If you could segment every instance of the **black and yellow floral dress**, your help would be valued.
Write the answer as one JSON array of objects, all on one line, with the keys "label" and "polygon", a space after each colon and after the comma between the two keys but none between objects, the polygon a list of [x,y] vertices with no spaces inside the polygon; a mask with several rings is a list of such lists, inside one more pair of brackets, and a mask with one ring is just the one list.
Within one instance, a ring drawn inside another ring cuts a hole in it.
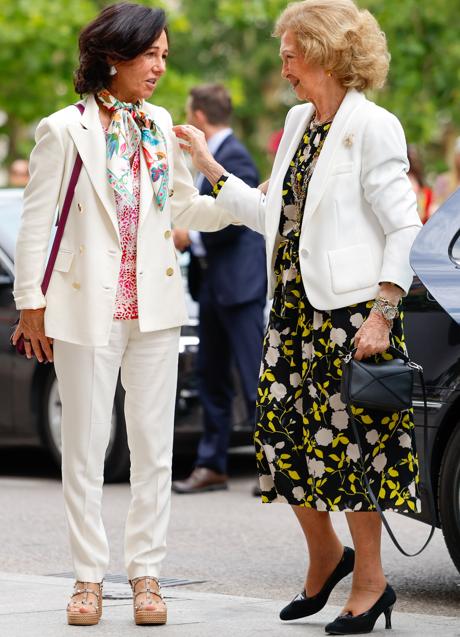
[{"label": "black and yellow floral dress", "polygon": [[[412,410],[386,413],[354,409],[365,457],[364,469],[359,459],[358,447],[354,439],[346,409],[340,398],[341,356],[352,347],[354,335],[370,311],[374,300],[331,311],[316,311],[309,302],[303,287],[299,262],[299,244],[302,208],[295,205],[292,179],[297,179],[306,197],[310,179],[331,124],[317,125],[311,123],[305,133],[285,177],[279,232],[282,238],[275,263],[277,282],[265,340],[258,392],[255,444],[263,502],[283,502],[323,511],[370,511],[375,509],[367,494],[363,478],[363,469],[382,508],[401,511],[419,510],[418,471]],[[394,323],[391,338],[392,345],[405,349],[401,315]]]}]

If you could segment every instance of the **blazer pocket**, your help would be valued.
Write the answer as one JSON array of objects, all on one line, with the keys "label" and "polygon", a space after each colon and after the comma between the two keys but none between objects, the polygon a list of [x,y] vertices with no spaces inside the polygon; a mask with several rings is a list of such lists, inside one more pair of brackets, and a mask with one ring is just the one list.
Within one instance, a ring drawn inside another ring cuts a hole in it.
[{"label": "blazer pocket", "polygon": [[354,163],[352,162],[349,162],[345,163],[339,164],[332,168],[331,176],[337,175],[339,174],[350,173],[353,171]]},{"label": "blazer pocket", "polygon": [[371,287],[377,284],[379,274],[373,261],[370,248],[367,244],[358,244],[333,251],[328,251],[328,255],[332,286],[333,293],[341,294],[360,289]]},{"label": "blazer pocket", "polygon": [[56,260],[54,267],[54,270],[62,272],[67,272],[70,270],[71,266],[74,256],[74,252],[69,250],[61,249],[58,252]]}]

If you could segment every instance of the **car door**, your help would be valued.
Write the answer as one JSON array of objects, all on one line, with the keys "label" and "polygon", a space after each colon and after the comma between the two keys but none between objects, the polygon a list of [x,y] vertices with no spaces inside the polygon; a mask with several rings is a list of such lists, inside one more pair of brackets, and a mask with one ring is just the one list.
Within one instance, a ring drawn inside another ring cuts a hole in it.
[{"label": "car door", "polygon": [[13,427],[12,400],[13,391],[12,382],[13,372],[12,368],[13,364],[13,360],[12,349],[9,340],[11,332],[11,326],[15,319],[16,314],[12,295],[13,277],[13,272],[12,263],[5,253],[0,247],[0,436],[11,434]]},{"label": "car door", "polygon": [[[460,374],[460,327],[438,303],[416,276],[407,297],[403,301],[404,319],[406,342],[410,358],[423,367],[425,381],[431,405],[430,409],[440,408],[447,399],[452,391],[456,391]],[[415,405],[420,407],[423,396],[420,383],[417,378],[414,389]]]},{"label": "car door", "polygon": [[[425,482],[425,468],[429,467],[434,491],[438,493],[438,479],[446,450],[458,424],[458,408],[460,391],[460,253],[459,249],[460,205],[460,191],[458,191],[433,215],[417,236],[411,251],[411,264],[417,274],[408,295],[404,300],[406,338],[409,354],[413,361],[423,366],[427,392],[428,447],[424,446],[423,426],[424,418],[421,385],[417,377],[414,391],[414,401],[417,444],[421,466],[422,486]],[[422,516],[425,521],[430,522],[429,507],[426,499],[422,504]]]},{"label": "car door", "polygon": [[412,358],[424,367],[425,377],[433,401],[441,403],[455,400],[459,385],[460,361],[460,304],[459,300],[460,278],[460,188],[449,198],[429,220],[417,236],[411,251],[411,264],[417,275],[405,303],[407,310],[406,322],[408,335],[408,344]]}]

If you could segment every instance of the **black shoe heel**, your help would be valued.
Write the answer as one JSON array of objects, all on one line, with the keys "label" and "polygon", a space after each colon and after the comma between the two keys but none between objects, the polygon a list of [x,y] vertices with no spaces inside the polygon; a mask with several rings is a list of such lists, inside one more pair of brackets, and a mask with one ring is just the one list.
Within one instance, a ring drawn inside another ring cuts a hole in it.
[{"label": "black shoe heel", "polygon": [[299,594],[286,606],[280,611],[280,620],[287,621],[313,615],[318,612],[325,606],[332,591],[339,581],[352,572],[354,567],[354,559],[355,555],[354,550],[348,547],[344,547],[344,553],[339,563],[318,594],[308,598],[304,590]]},{"label": "black shoe heel", "polygon": [[396,595],[391,586],[387,584],[385,591],[373,606],[367,611],[359,615],[354,616],[349,613],[338,617],[332,622],[325,627],[326,633],[333,635],[363,634],[372,632],[375,624],[380,615],[384,614],[386,622],[385,629],[391,629],[391,616],[396,599]]},{"label": "black shoe heel", "polygon": [[394,605],[388,607],[384,612],[386,622],[385,627],[385,629],[392,629],[391,618],[392,613]]}]

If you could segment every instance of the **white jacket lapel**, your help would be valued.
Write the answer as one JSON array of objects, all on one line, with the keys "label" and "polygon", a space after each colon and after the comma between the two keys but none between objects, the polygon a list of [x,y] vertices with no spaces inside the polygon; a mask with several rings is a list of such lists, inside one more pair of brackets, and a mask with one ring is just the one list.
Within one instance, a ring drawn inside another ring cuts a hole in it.
[{"label": "white jacket lapel", "polygon": [[98,106],[93,96],[89,96],[86,101],[85,112],[79,122],[68,126],[69,132],[76,146],[89,177],[111,220],[119,238],[119,231],[114,192],[108,182],[106,170],[106,142],[103,129],[100,122]]},{"label": "white jacket lapel", "polygon": [[301,139],[312,116],[314,109],[312,105],[308,105],[308,108],[302,108],[300,117],[297,122],[288,127],[285,132],[286,145],[282,144],[278,150],[272,172],[272,178],[276,183],[270,183],[270,197],[273,198],[269,203],[269,209],[279,211],[279,215],[271,215],[267,221],[267,237],[273,237],[274,242],[277,235],[281,211],[283,184],[287,171],[296,151]]},{"label": "white jacket lapel", "polygon": [[308,189],[303,218],[302,229],[314,213],[325,191],[327,180],[335,153],[340,144],[344,143],[344,138],[346,135],[348,123],[356,108],[365,101],[364,95],[354,89],[350,89],[347,93],[335,116],[330,130],[328,134],[314,170]]}]

